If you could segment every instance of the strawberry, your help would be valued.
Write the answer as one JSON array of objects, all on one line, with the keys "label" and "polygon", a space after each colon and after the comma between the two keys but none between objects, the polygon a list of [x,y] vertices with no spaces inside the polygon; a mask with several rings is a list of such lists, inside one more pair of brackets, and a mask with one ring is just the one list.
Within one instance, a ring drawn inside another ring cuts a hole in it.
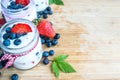
[{"label": "strawberry", "polygon": [[39,32],[39,34],[46,36],[50,38],[53,38],[55,36],[55,32],[50,22],[46,20],[42,20],[38,23],[37,27]]},{"label": "strawberry", "polygon": [[18,34],[22,34],[30,32],[32,32],[32,31],[31,27],[27,24],[23,23],[17,23],[19,24],[15,24],[12,29],[11,32]]},{"label": "strawberry", "polygon": [[0,18],[0,27],[7,22],[6,21],[4,18]]},{"label": "strawberry", "polygon": [[23,4],[25,6],[29,4],[30,2],[30,0],[16,0],[16,4]]}]

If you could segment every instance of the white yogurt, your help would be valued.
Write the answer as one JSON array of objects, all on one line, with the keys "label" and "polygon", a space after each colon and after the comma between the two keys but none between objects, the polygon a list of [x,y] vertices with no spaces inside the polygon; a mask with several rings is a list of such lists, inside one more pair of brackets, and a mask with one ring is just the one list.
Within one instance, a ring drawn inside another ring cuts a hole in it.
[{"label": "white yogurt", "polygon": [[[3,25],[1,29],[0,30],[0,44],[1,44],[0,46],[4,53],[7,54],[11,54],[19,56],[15,59],[13,66],[14,65],[15,68],[20,69],[29,69],[33,67],[38,64],[41,59],[42,55],[42,49],[41,40],[40,40],[38,31],[35,25],[31,22],[27,20],[23,19],[15,19],[11,21],[10,21]],[[22,41],[23,42],[19,45],[18,46],[14,45],[13,40],[10,40],[11,42],[10,46],[4,46],[3,41],[4,40],[2,36],[3,36],[4,33],[5,35],[5,30],[7,27],[11,27],[15,24],[18,24],[16,23],[24,23],[29,24],[32,30],[32,32],[30,32],[25,35],[20,37],[20,38]]]},{"label": "white yogurt", "polygon": [[46,9],[49,5],[49,0],[35,0],[35,4],[37,12],[40,11],[42,11]]},{"label": "white yogurt", "polygon": [[26,19],[31,21],[37,17],[35,4],[34,1],[35,0],[30,0],[30,3],[26,6],[23,8],[14,10],[12,9],[8,9],[7,7],[10,3],[11,1],[15,1],[13,0],[2,0],[1,3],[2,12],[7,22],[8,21],[18,18],[21,18]]}]

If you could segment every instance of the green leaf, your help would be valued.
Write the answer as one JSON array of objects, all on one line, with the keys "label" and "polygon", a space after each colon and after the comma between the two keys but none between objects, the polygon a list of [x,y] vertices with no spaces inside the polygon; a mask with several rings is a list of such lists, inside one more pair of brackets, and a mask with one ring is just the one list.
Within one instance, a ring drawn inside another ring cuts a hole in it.
[{"label": "green leaf", "polygon": [[49,3],[50,5],[54,3],[54,0],[49,0]]},{"label": "green leaf", "polygon": [[68,63],[64,61],[60,62],[57,63],[57,64],[60,70],[65,73],[69,73],[76,72],[74,68]]},{"label": "green leaf", "polygon": [[58,66],[56,62],[54,61],[52,64],[52,70],[56,77],[59,77],[60,74]]},{"label": "green leaf", "polygon": [[61,0],[54,0],[54,3],[57,5],[64,5],[63,1]]},{"label": "green leaf", "polygon": [[64,5],[63,1],[61,0],[49,0],[49,4],[51,5],[52,4],[60,5]]},{"label": "green leaf", "polygon": [[67,55],[60,55],[56,57],[55,58],[54,60],[58,62],[63,61],[69,56]]}]

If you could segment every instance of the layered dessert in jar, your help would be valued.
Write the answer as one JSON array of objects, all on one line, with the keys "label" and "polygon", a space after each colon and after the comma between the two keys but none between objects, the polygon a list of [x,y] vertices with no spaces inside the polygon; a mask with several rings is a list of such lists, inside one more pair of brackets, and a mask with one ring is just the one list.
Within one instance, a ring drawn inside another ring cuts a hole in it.
[{"label": "layered dessert in jar", "polygon": [[8,21],[18,18],[21,18],[26,19],[31,21],[36,18],[37,14],[36,13],[36,9],[34,0],[26,0],[23,2],[20,1],[22,0],[1,0],[1,7],[2,13],[4,16],[7,22]]},{"label": "layered dessert in jar", "polygon": [[[10,65],[13,65],[15,68],[20,69],[29,69],[33,67],[38,64],[42,56],[42,49],[41,42],[38,31],[36,27],[31,21],[24,19],[15,19],[13,20],[8,22],[1,27],[0,32],[0,44],[1,44],[0,46],[4,54],[4,57],[6,54],[8,61],[9,59],[8,63],[11,62],[12,62],[14,63]],[[9,64],[5,66],[7,67],[11,66],[9,65]]]}]

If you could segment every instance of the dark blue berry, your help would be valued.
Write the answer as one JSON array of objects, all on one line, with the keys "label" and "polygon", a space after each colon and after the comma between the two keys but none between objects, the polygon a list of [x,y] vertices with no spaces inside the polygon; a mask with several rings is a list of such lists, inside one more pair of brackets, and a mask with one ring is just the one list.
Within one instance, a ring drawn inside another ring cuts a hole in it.
[{"label": "dark blue berry", "polygon": [[15,39],[16,38],[16,34],[11,32],[9,36],[10,39]]},{"label": "dark blue berry", "polygon": [[48,12],[49,11],[45,10],[44,9],[43,14],[48,14]]},{"label": "dark blue berry", "polygon": [[45,9],[47,9],[47,11],[51,11],[51,7],[49,6]]},{"label": "dark blue berry", "polygon": [[6,60],[1,61],[1,63],[3,66],[4,67],[8,61],[8,59]]},{"label": "dark blue berry", "polygon": [[48,18],[47,14],[43,14],[43,18],[45,19]]},{"label": "dark blue berry", "polygon": [[16,39],[15,41],[14,39],[14,44],[16,45],[20,45],[22,41],[20,39]]},{"label": "dark blue berry", "polygon": [[15,1],[11,1],[10,5],[16,5],[16,2]]},{"label": "dark blue berry", "polygon": [[49,11],[48,14],[51,15],[53,14],[53,11]]},{"label": "dark blue berry", "polygon": [[53,51],[55,50],[50,50],[49,53],[50,56],[53,56],[55,52]]},{"label": "dark blue berry", "polygon": [[14,74],[11,76],[11,80],[18,80],[19,77],[18,74]]},{"label": "dark blue berry", "polygon": [[60,34],[58,33],[57,32],[54,38],[55,39],[59,39],[60,38]]},{"label": "dark blue berry", "polygon": [[39,11],[38,14],[43,15],[43,11]]},{"label": "dark blue berry", "polygon": [[4,35],[3,33],[3,39],[8,39],[10,34],[9,33],[5,33]]},{"label": "dark blue berry", "polygon": [[43,60],[43,64],[47,65],[48,63],[49,65],[49,59],[45,57]]},{"label": "dark blue berry", "polygon": [[6,7],[9,9],[13,9],[11,5],[10,5]]},{"label": "dark blue berry", "polygon": [[20,34],[23,36],[27,35],[27,33],[22,33],[24,34]]},{"label": "dark blue berry", "polygon": [[50,38],[46,38],[45,41],[47,43],[51,41]]},{"label": "dark blue berry", "polygon": [[6,30],[7,33],[10,33],[12,28],[11,27],[7,27]]},{"label": "dark blue berry", "polygon": [[37,14],[37,18],[40,18],[41,16],[38,12]]},{"label": "dark blue berry", "polygon": [[4,68],[3,67],[2,63],[0,61],[0,69]]},{"label": "dark blue berry", "polygon": [[17,8],[18,6],[18,9],[26,7],[22,4],[18,4]]},{"label": "dark blue berry", "polygon": [[57,45],[58,43],[57,39],[54,39],[50,42],[52,42],[52,45]]},{"label": "dark blue berry", "polygon": [[3,42],[3,43],[5,46],[9,46],[10,44],[10,40],[9,39],[5,39]]},{"label": "dark blue berry", "polygon": [[1,54],[0,55],[0,60],[4,55],[4,53],[3,53]]},{"label": "dark blue berry", "polygon": [[46,45],[47,47],[51,47],[52,45],[52,43],[51,42],[47,42]]},{"label": "dark blue berry", "polygon": [[45,40],[42,38],[41,39],[41,43],[44,44],[45,44]]},{"label": "dark blue berry", "polygon": [[16,38],[19,38],[23,35],[20,34],[16,34]]},{"label": "dark blue berry", "polygon": [[45,38],[45,36],[44,35],[40,35],[41,38]]},{"label": "dark blue berry", "polygon": [[49,56],[49,52],[48,51],[44,51],[43,53],[43,57],[48,57]]}]

